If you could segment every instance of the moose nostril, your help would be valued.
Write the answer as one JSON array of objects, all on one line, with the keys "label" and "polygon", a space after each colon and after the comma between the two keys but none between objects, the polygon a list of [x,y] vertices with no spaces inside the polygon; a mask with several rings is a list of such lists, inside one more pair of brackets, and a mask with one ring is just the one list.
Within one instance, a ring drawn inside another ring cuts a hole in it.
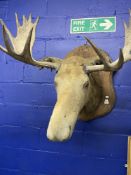
[{"label": "moose nostril", "polygon": [[55,138],[55,136],[51,134],[51,135],[47,133],[47,138],[51,141],[59,141],[59,138],[58,140],[56,136]]}]

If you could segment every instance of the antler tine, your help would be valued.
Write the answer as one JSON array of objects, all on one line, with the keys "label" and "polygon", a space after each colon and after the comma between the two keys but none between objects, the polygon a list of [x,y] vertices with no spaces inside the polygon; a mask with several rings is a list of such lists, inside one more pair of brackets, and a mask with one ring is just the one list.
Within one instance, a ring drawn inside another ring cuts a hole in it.
[{"label": "antler tine", "polygon": [[[104,56],[100,49],[98,49],[94,43],[86,37],[85,38],[90,44],[99,57],[102,61],[104,65],[96,65],[94,68],[95,68],[94,70],[96,71],[100,69],[100,70],[107,71],[116,71],[121,68],[124,62],[123,52],[122,49],[120,49],[119,58],[115,61],[111,63],[106,61],[107,60],[109,60],[109,57],[105,55]],[[91,71],[93,71],[93,68],[92,66]],[[89,67],[88,68],[89,70]]]},{"label": "antler tine", "polygon": [[131,26],[131,9],[129,9],[129,17],[130,15],[129,20],[129,26]]},{"label": "antler tine", "polygon": [[[37,25],[39,21],[39,17],[37,17],[35,22],[33,24],[33,28],[31,40],[30,47],[31,55],[32,53],[32,49],[34,44],[35,38],[35,34]],[[32,19],[29,17],[30,19],[28,21],[29,24],[31,24],[30,20]]]},{"label": "antler tine", "polygon": [[31,22],[32,20],[32,14],[30,13],[28,21]]},{"label": "antler tine", "polygon": [[13,40],[13,37],[11,33],[2,19],[0,19],[0,23],[1,23],[3,29],[3,25],[6,32],[7,33],[9,38],[12,44]]},{"label": "antler tine", "polygon": [[128,27],[126,22],[124,20],[124,27],[125,31],[126,31]]},{"label": "antler tine", "polygon": [[23,17],[23,25],[26,25],[27,21],[27,20],[24,14]]},{"label": "antler tine", "polygon": [[14,51],[13,50],[13,49],[9,43],[9,36],[6,30],[5,25],[3,25],[3,32],[4,42],[7,49],[11,56]]},{"label": "antler tine", "polygon": [[21,26],[19,22],[17,12],[15,15],[16,17],[17,33],[16,37],[13,37],[12,35],[5,24],[1,19],[0,22],[2,24],[3,30],[3,35],[6,48],[6,49],[2,46],[0,44],[0,50],[15,58],[15,59],[25,63],[40,67],[44,68],[44,67],[53,69],[57,69],[59,67],[60,63],[60,61],[58,65],[58,62],[52,62],[52,63],[45,60],[44,62],[43,59],[39,61],[35,60],[32,56],[32,49],[35,39],[35,33],[36,27],[38,23],[39,19],[39,17],[37,17],[36,21],[33,23],[31,19],[31,15],[30,14],[28,21],[27,19],[24,15],[23,18],[23,23]]},{"label": "antler tine", "polygon": [[122,49],[120,49],[119,57],[120,58],[115,61],[111,63],[109,64],[111,65],[105,66],[104,64],[102,65],[96,65],[90,66],[84,65],[84,69],[87,73],[99,71],[116,71],[121,68],[124,62],[124,58]]},{"label": "antler tine", "polygon": [[30,31],[26,42],[23,50],[22,55],[26,57],[24,58],[28,57],[26,58],[30,58],[32,55],[30,48],[31,41],[33,29],[33,26]]},{"label": "antler tine", "polygon": [[16,21],[17,30],[20,26],[20,25],[17,13],[15,13]]},{"label": "antler tine", "polygon": [[37,25],[39,21],[40,17],[38,16],[34,24]]},{"label": "antler tine", "polygon": [[101,54],[103,53],[99,50],[101,49],[98,49],[96,45],[89,39],[85,36],[84,37],[86,40],[92,47],[99,57],[101,61],[102,61],[105,66],[109,66],[109,63],[105,60],[110,60],[108,56]]},{"label": "antler tine", "polygon": [[[1,44],[0,46],[0,50],[1,50],[6,53],[8,53],[7,49],[5,49]],[[0,21],[1,25],[2,23],[2,28],[3,26],[3,20],[1,18]]]},{"label": "antler tine", "polygon": [[124,64],[124,60],[123,49],[120,48],[119,54],[119,58],[115,61],[114,61],[108,65],[108,68],[112,71],[116,71],[120,69],[123,65]]}]

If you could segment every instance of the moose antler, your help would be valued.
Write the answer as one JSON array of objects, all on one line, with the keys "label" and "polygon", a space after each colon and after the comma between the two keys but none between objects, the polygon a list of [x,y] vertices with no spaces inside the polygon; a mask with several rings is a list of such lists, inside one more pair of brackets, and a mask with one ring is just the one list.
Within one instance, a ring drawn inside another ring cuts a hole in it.
[{"label": "moose antler", "polygon": [[85,38],[90,44],[99,57],[100,59],[103,63],[102,65],[97,65],[89,66],[85,66],[87,67],[83,69],[86,69],[87,72],[104,71],[116,71],[121,68],[124,62],[123,50],[121,48],[119,54],[119,58],[115,61],[111,63],[105,60],[109,60],[109,57],[101,52],[101,50],[97,48],[95,44],[90,40],[86,37]]},{"label": "moose antler", "polygon": [[129,16],[130,14],[129,18],[129,22],[127,25],[125,21],[124,23],[125,33],[125,41],[123,50],[124,58],[124,62],[126,62],[130,60],[131,60],[131,8],[129,11]]},{"label": "moose antler", "polygon": [[86,66],[85,70],[89,72],[100,71],[116,71],[120,69],[124,63],[125,62],[130,61],[131,59],[131,10],[129,10],[130,17],[129,20],[129,25],[127,25],[124,21],[125,35],[125,43],[123,49],[120,49],[119,56],[119,58],[111,63],[106,61],[107,60],[109,60],[109,57],[102,53],[100,49],[98,49],[96,45],[90,40],[86,37],[85,38],[89,43],[97,54],[103,63],[102,65]]},{"label": "moose antler", "polygon": [[[0,23],[2,24],[3,32],[3,36],[6,48],[0,45],[0,50],[1,50],[11,56],[17,60],[18,60],[25,63],[44,68],[44,67],[53,69],[57,69],[59,67],[60,59],[59,60],[55,62],[56,58],[48,57],[44,60],[43,59],[39,61],[35,60],[32,56],[32,48],[34,44],[35,39],[35,35],[36,27],[38,23],[39,19],[39,16],[33,24],[31,15],[30,15],[28,20],[24,15],[23,18],[23,23],[24,24],[20,25],[17,14],[14,15],[16,15],[16,19],[17,33],[16,37],[13,37],[3,20],[1,18]],[[50,60],[54,59],[53,60],[53,61]]]},{"label": "moose antler", "polygon": [[110,60],[109,56],[102,53],[100,49],[98,49],[94,43],[86,37],[85,38],[90,44],[99,57],[103,63],[103,65],[97,65],[91,66],[87,66],[88,71],[98,71],[102,70],[107,71],[115,71],[121,68],[124,62],[124,58],[122,49],[120,49],[119,56],[119,58],[115,61],[111,63],[108,61],[106,60]]}]

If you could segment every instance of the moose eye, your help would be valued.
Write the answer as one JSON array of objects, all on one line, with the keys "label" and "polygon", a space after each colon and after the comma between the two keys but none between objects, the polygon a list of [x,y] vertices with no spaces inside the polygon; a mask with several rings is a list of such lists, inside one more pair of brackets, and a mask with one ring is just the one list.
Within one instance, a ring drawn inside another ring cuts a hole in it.
[{"label": "moose eye", "polygon": [[87,83],[86,81],[83,85],[83,88],[87,88],[89,84],[88,80]]}]

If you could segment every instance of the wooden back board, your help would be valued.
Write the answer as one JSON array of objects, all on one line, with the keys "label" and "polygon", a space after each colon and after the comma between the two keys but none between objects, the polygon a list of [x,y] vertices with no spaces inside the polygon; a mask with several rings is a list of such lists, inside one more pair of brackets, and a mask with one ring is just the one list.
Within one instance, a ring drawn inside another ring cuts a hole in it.
[{"label": "wooden back board", "polygon": [[128,160],[126,161],[128,161],[127,164],[127,175],[131,175],[131,136],[129,136],[128,139],[128,155],[127,156]]}]

